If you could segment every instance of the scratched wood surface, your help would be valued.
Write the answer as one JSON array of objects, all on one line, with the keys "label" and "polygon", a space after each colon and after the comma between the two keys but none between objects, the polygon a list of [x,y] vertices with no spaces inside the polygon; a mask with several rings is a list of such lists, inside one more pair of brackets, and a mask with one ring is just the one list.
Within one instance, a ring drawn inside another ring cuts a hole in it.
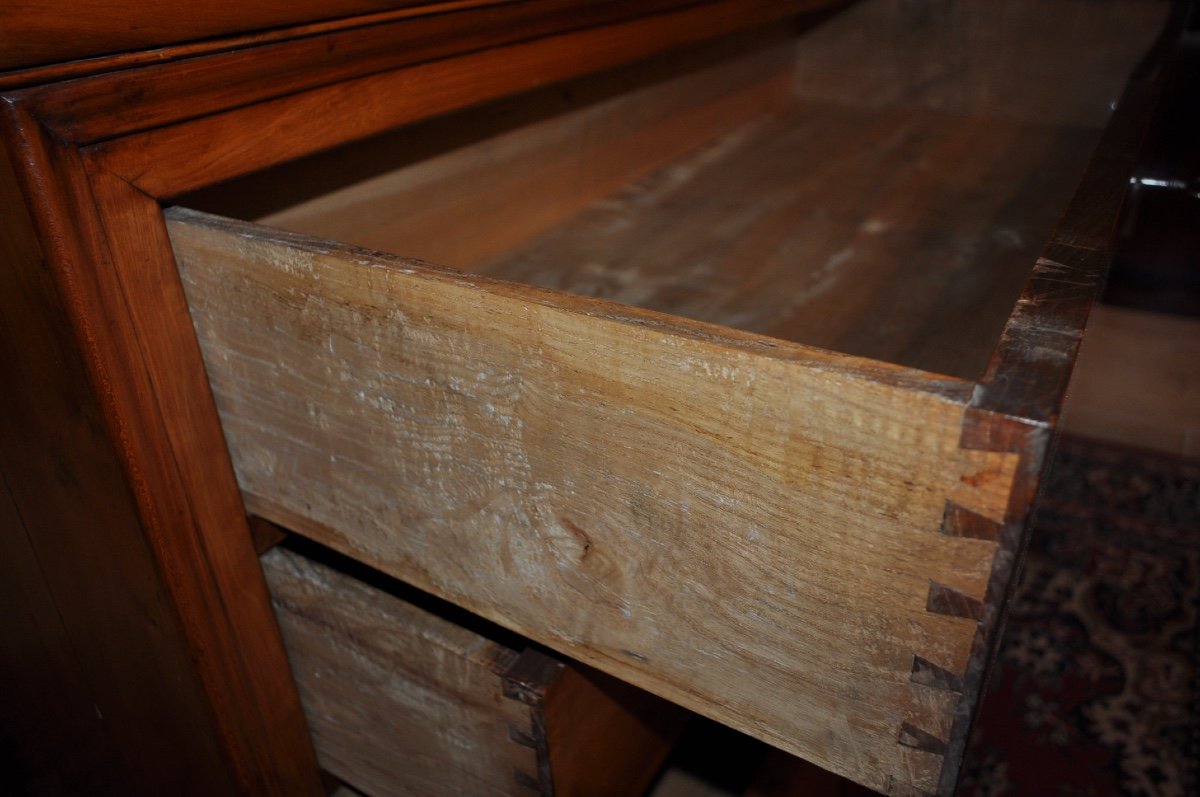
[{"label": "scratched wood surface", "polygon": [[532,737],[530,708],[503,696],[501,674],[516,660],[518,653],[356,580],[280,547],[262,556],[263,567],[322,767],[357,789],[373,795],[514,795],[522,797],[537,793],[513,778],[514,769],[536,781],[538,767],[534,749],[510,741],[510,728]]},{"label": "scratched wood surface", "polygon": [[798,102],[782,114],[747,125],[606,198],[552,230],[471,269],[492,276],[623,302],[797,342],[966,378],[981,375],[1035,259],[1082,173],[1096,135],[1090,130],[948,115],[920,109],[861,109],[826,103]]},{"label": "scratched wood surface", "polygon": [[[792,42],[681,71],[677,54],[650,69],[589,78],[536,97],[521,98],[324,155],[187,201],[190,206],[521,282],[626,303],[824,348],[970,379],[981,377],[1037,256],[1078,183],[1124,77],[1163,21],[1161,3],[1104,3],[1092,22],[1073,2],[1053,2],[1046,13],[1062,25],[1063,48],[1047,59],[1024,34],[1033,11],[1020,2],[1008,17],[983,3],[931,7],[927,16],[886,1],[855,5],[852,25],[837,15]],[[995,68],[987,53],[1029,66]],[[841,86],[840,93],[820,90],[829,81]],[[480,140],[464,140],[462,131],[477,131]],[[530,120],[540,102],[546,116]]]},{"label": "scratched wood surface", "polygon": [[[261,559],[322,766],[343,781],[371,795],[488,795],[590,797],[643,793],[665,758],[688,712],[589,668],[564,663],[527,646],[526,641],[512,634],[488,635],[489,629],[457,625],[467,613],[444,617],[425,595],[421,607],[404,599],[416,591],[355,564],[349,572],[284,547],[275,547]],[[470,617],[473,626],[488,625]]]},{"label": "scratched wood surface", "polygon": [[787,30],[775,28],[660,58],[653,62],[585,78],[437,120],[330,153],[325,153],[183,199],[180,204],[271,226],[459,267],[495,258],[569,218],[592,203],[715,138],[767,113],[785,108],[790,98],[794,39]]},{"label": "scratched wood surface", "polygon": [[241,487],[251,510],[612,674],[878,789],[935,789],[977,623],[990,610],[982,604],[1018,456],[960,447],[970,384],[598,301],[505,283],[175,209],[168,224]]}]

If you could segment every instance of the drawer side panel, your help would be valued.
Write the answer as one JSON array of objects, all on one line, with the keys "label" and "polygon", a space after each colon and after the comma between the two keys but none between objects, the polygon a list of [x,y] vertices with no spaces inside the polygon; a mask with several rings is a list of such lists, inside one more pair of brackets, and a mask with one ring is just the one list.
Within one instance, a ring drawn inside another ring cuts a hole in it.
[{"label": "drawer side panel", "polygon": [[998,542],[987,526],[1005,522],[1019,454],[962,447],[967,384],[615,305],[477,278],[183,211],[168,213],[170,230],[239,480],[252,510],[630,682],[880,790],[936,790],[977,627],[992,609],[984,602]]},{"label": "drawer side panel", "polygon": [[[261,560],[322,766],[344,781],[372,795],[476,795],[529,797],[537,792],[525,783],[537,781],[536,751],[511,740],[513,734],[531,735],[530,707],[504,697],[500,673],[518,654],[344,575],[278,547]],[[516,770],[527,776],[521,783],[513,776]]]}]

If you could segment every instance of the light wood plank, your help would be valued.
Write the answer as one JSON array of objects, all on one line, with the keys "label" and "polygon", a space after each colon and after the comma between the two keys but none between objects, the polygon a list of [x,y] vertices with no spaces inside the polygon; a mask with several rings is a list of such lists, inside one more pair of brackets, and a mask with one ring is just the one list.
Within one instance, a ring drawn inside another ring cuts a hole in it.
[{"label": "light wood plank", "polygon": [[861,109],[829,104],[799,102],[780,115],[750,124],[604,199],[537,238],[483,263],[449,263],[497,277],[621,302],[803,343],[966,378],[981,376],[1040,249],[1082,173],[1095,134],[1087,130],[953,116],[924,110]]},{"label": "light wood plank", "polygon": [[[448,132],[442,124],[404,134],[195,197],[196,206],[286,229],[428,260],[510,280],[626,303],[816,346],[967,378],[982,374],[1029,271],[1083,170],[1095,135],[1092,130],[950,116],[925,110],[859,109],[821,103],[780,103],[775,52],[585,107],[360,180],[275,212],[259,215],[254,209],[303,192],[323,175],[363,172],[408,150],[416,157]],[[481,117],[467,115],[458,124],[478,130]]]},{"label": "light wood plank", "polygon": [[451,607],[449,617],[425,597],[354,562],[346,573],[285,547],[276,547],[261,559],[323,768],[373,795],[556,795],[560,797],[599,797],[643,793],[666,757],[689,712],[590,668],[561,662],[527,646],[527,641]]},{"label": "light wood plank", "polygon": [[534,749],[512,742],[510,729],[532,737],[530,707],[503,696],[501,676],[519,654],[336,571],[278,547],[261,559],[322,767],[359,790],[380,797],[479,795],[529,797],[537,792],[513,778],[515,769],[536,780],[538,768]]},{"label": "light wood plank", "polygon": [[[491,259],[556,225],[597,200],[712,139],[786,106],[790,97],[793,37],[787,29],[774,28],[619,70],[493,104],[301,161],[186,199],[182,204],[281,228],[458,267]],[[289,203],[273,213],[254,210]]]},{"label": "light wood plank", "polygon": [[936,740],[946,740],[960,695],[914,675],[914,655],[953,674],[967,666],[996,543],[938,532],[948,500],[979,514],[982,522],[1003,522],[1018,455],[964,449],[959,445],[969,384],[599,302],[444,271],[405,261],[172,209],[169,226],[242,488],[253,510],[611,673],[876,788],[898,783],[933,790],[942,765]]}]

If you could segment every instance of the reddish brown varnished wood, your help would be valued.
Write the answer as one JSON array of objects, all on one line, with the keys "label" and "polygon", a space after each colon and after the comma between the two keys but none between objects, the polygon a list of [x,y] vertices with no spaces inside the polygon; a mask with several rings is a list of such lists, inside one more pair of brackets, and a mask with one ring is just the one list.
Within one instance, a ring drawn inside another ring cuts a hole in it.
[{"label": "reddish brown varnished wood", "polygon": [[[18,180],[31,200],[32,225],[64,307],[37,316],[42,324],[59,324],[80,348],[87,379],[76,389],[92,394],[99,434],[113,447],[111,463],[77,465],[79,454],[66,442],[60,455],[68,471],[78,466],[84,479],[124,479],[129,486],[106,497],[95,491],[68,501],[52,500],[49,480],[34,481],[17,501],[54,513],[76,513],[89,519],[71,541],[101,546],[95,553],[68,543],[44,559],[43,566],[79,567],[98,559],[123,574],[103,587],[88,587],[85,581],[56,584],[55,600],[77,602],[82,617],[119,611],[124,630],[95,643],[115,658],[106,681],[150,715],[115,738],[129,756],[125,771],[106,775],[118,789],[171,776],[185,789],[212,779],[214,790],[261,794],[317,794],[315,761],[245,524],[244,514],[225,452],[182,299],[169,293],[179,286],[157,203],[117,179],[89,171],[77,151],[10,104],[5,120],[10,151],[20,153]],[[153,651],[144,626],[130,620],[148,612],[170,612],[181,628]],[[156,734],[154,715],[179,702],[191,703],[177,721],[189,728],[173,736]],[[145,676],[133,661],[181,684],[138,699]],[[124,516],[94,515],[98,501],[119,500],[123,492],[134,502]],[[148,754],[163,741],[188,750],[174,770],[156,761],[171,761],[169,748],[159,757]],[[33,386],[11,398],[45,403],[47,391]],[[196,762],[191,747],[219,754],[217,761]],[[139,597],[132,588],[142,579],[160,591]],[[146,550],[138,558],[131,554],[133,539]],[[41,369],[62,361],[59,357],[45,357]]]},{"label": "reddish brown varnished wood", "polygon": [[320,20],[333,20],[395,10],[437,10],[447,7],[480,6],[513,0],[461,0],[454,2],[431,0],[265,0],[251,3],[227,1],[215,2],[166,4],[140,2],[136,0],[97,0],[70,6],[51,0],[10,0],[0,14],[0,70],[45,64],[245,32],[258,31]]},{"label": "reddish brown varnished wood", "polygon": [[249,521],[249,528],[253,544],[256,551],[260,556],[286,539],[287,533],[284,529],[258,516],[250,516]]},{"label": "reddish brown varnished wood", "polygon": [[172,62],[193,57],[223,53],[248,47],[258,46],[427,15],[461,10],[476,6],[500,5],[516,0],[442,0],[438,2],[427,2],[388,11],[324,20],[319,22],[262,30],[159,47],[84,57],[74,60],[31,65],[27,62],[10,71],[0,71],[0,90],[9,90],[87,77],[92,75]]},{"label": "reddish brown varnished wood", "polygon": [[[194,57],[132,71],[105,74],[46,89],[31,89],[26,92],[38,105],[40,119],[80,145],[174,123],[316,87],[434,60],[618,21],[683,5],[685,0],[620,1],[580,6],[577,0],[546,0],[535,3],[510,3],[484,12],[469,9],[398,19],[371,26],[291,38],[280,42],[248,47],[216,56]],[[188,86],[187,103],[179,102],[179,80]],[[494,81],[496,76],[480,74],[473,79],[477,82]]]},{"label": "reddish brown varnished wood", "polygon": [[[95,342],[104,332],[101,318],[83,321],[87,274],[65,268],[59,243],[70,234],[70,221],[48,214],[67,211],[48,193],[39,193],[36,207],[27,208],[7,159],[0,153],[0,280],[0,403],[0,551],[4,637],[0,665],[4,678],[2,727],[9,780],[15,777],[19,793],[229,793],[233,788],[212,713],[186,644],[187,634],[145,533],[144,481],[126,467],[122,430],[114,424],[110,378],[95,368]],[[28,148],[13,149],[28,158]],[[81,326],[64,323],[74,316]]]},{"label": "reddish brown varnished wood", "polygon": [[[526,90],[713,37],[714,31],[733,31],[776,20],[814,7],[813,0],[723,0],[636,20],[470,53],[458,58],[432,61],[329,85],[318,84],[309,91],[95,145],[97,161],[147,193],[160,197],[188,191],[398,126],[508,94]],[[120,123],[123,113],[119,103],[103,109]],[[86,140],[105,137],[90,130]]]},{"label": "reddish brown varnished wood", "polygon": [[[171,512],[169,524],[150,533],[176,583],[172,584],[186,621],[227,645],[227,654],[199,660],[199,669],[212,695],[221,695],[225,703],[217,705],[218,721],[227,737],[245,745],[244,775],[260,794],[282,787],[284,793],[304,793],[313,762],[274,616],[267,605],[265,585],[256,561],[244,510],[225,447],[217,443],[220,431],[158,203],[113,176],[90,169],[91,188],[98,206],[105,209],[104,245],[112,262],[125,265],[112,271],[117,284],[110,287],[124,312],[122,320],[135,340],[113,371],[127,368],[123,378],[144,392],[135,399],[146,403],[140,414],[150,423],[157,413],[160,426],[146,430],[146,441],[138,440],[140,429],[129,431],[130,444],[140,446],[136,457],[146,465],[146,479],[155,484],[164,514]],[[257,723],[270,730],[270,736],[246,737],[245,729]],[[293,760],[280,761],[274,745],[292,751]],[[206,561],[208,572],[187,565]],[[235,623],[226,615],[236,611]]]}]

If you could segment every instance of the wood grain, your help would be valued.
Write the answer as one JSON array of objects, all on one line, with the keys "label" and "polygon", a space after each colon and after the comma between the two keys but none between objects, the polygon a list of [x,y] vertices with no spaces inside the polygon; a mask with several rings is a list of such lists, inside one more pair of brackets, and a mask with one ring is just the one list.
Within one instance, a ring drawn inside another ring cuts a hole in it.
[{"label": "wood grain", "polygon": [[487,5],[488,0],[460,3],[432,2],[425,0],[259,0],[253,3],[233,2],[204,2],[202,9],[193,4],[166,5],[126,0],[92,0],[66,14],[63,5],[49,0],[8,0],[0,18],[0,70],[43,64],[243,32],[414,6],[444,7],[458,5]]},{"label": "wood grain", "polygon": [[925,111],[863,109],[800,102],[774,118],[746,126],[606,198],[542,236],[486,262],[460,264],[486,275],[612,300],[852,354],[965,378],[982,375],[1034,260],[1083,171],[1093,134],[1085,130],[951,116]]},{"label": "wood grain", "polygon": [[[84,535],[102,546],[92,556],[111,557],[111,547],[96,527],[129,546],[144,546],[151,559],[129,561],[129,594],[120,578],[101,591],[67,589],[83,617],[125,607],[123,624],[144,613],[170,612],[183,634],[170,642],[185,647],[161,654],[177,670],[199,680],[202,694],[199,710],[208,716],[203,745],[212,740],[224,760],[213,777],[229,778],[243,791],[296,794],[317,793],[315,761],[269,607],[226,452],[219,445],[219,425],[207,386],[157,203],[110,175],[89,174],[81,155],[13,106],[6,106],[5,129],[12,150],[22,154],[18,176],[31,202],[30,217],[43,256],[34,267],[44,270],[62,296],[61,306],[45,309],[39,324],[59,326],[77,341],[92,398],[76,400],[95,407],[95,422],[111,440],[113,460],[88,465],[124,486],[109,496],[88,493],[70,507],[87,518]],[[53,554],[57,567],[80,568],[92,557],[64,547]],[[138,579],[158,579],[161,591],[128,604]],[[107,515],[107,504],[131,498],[133,516]],[[24,399],[36,405],[48,388],[34,381]],[[70,444],[60,456],[64,464],[82,459]],[[120,662],[128,654],[101,642]],[[153,720],[143,718],[142,732],[154,727]],[[57,433],[34,424],[52,441]],[[196,699],[181,687],[178,699]],[[109,214],[104,221],[97,198]]]},{"label": "wood grain", "polygon": [[74,794],[182,793],[191,790],[224,795],[235,789],[202,684],[193,666],[189,641],[147,538],[136,485],[122,466],[122,441],[107,422],[104,398],[88,368],[89,342],[83,330],[68,323],[77,287],[58,267],[46,233],[44,211],[22,196],[17,165],[0,147],[0,408],[0,676],[3,680],[0,725],[6,783],[15,793]]},{"label": "wood grain", "polygon": [[402,599],[413,591],[356,565],[352,574],[284,548],[276,548],[261,559],[324,768],[370,794],[500,794],[527,797],[535,793],[565,797],[641,794],[656,773],[687,714],[682,709],[581,665],[565,664],[514,639],[502,641],[489,637],[478,618],[464,618],[476,628],[457,625],[422,595],[423,607]]},{"label": "wood grain", "polygon": [[538,782],[536,751],[511,740],[514,731],[529,739],[533,734],[531,708],[503,696],[502,675],[517,659],[518,653],[340,573],[278,547],[264,555],[262,562],[322,766],[356,789],[374,795],[507,795],[525,797],[538,793],[514,779],[514,770]]},{"label": "wood grain", "polygon": [[1166,22],[1170,3],[1141,0],[930,0],[916,4],[905,0],[873,0],[857,4],[806,37],[796,50],[797,95],[802,98],[877,108],[921,108],[956,115],[998,118],[1040,124],[1098,127],[1104,126],[1131,72]]},{"label": "wood grain", "polygon": [[987,588],[995,543],[940,534],[946,499],[999,522],[1006,517],[1016,455],[960,448],[968,384],[613,305],[435,269],[172,209],[169,226],[241,486],[253,510],[633,683],[882,790],[890,780],[935,789],[942,757],[899,742],[903,722],[945,739],[958,695],[911,682],[913,655],[960,673],[975,641],[975,620],[926,610],[931,581],[978,602]]},{"label": "wood grain", "polygon": [[795,38],[779,27],[571,82],[541,92],[517,97],[284,166],[180,200],[181,204],[221,215],[249,218],[263,224],[461,268],[497,257],[647,173],[748,122],[785,107],[789,99],[791,54]]},{"label": "wood grain", "polygon": [[[801,101],[777,117],[752,127],[753,96],[736,102],[718,87],[744,88],[748,67],[723,64],[702,73],[591,106],[556,103],[559,115],[422,158],[448,136],[439,123],[262,176],[228,189],[239,196],[283,193],[313,173],[359,174],[283,211],[259,214],[244,204],[231,212],[282,228],[425,259],[501,278],[609,299],[839,351],[967,378],[982,377],[1039,252],[1088,165],[1088,153],[1099,139],[1095,112],[1048,120],[971,105],[861,101],[857,94],[834,102]],[[1125,8],[1099,28],[1078,22],[1071,35],[1100,49],[1093,59],[1113,83],[1162,16],[1157,9],[1142,9],[1139,41],[1110,45],[1111,27],[1136,10]],[[966,49],[979,7],[923,20],[920,35],[955,40]],[[673,151],[646,143],[664,140],[691,154],[568,219],[570,212]],[[849,30],[840,18],[811,32],[798,45],[802,61],[814,46],[850,49]],[[1081,79],[1038,81],[1041,100],[1078,98]],[[517,116],[511,106],[493,105],[454,120],[459,128],[481,130],[490,116]],[[1122,174],[1106,172],[1105,189],[1090,182],[1079,190],[1093,204],[1125,189]],[[721,141],[719,125],[682,116],[700,97],[697,85],[717,98],[687,113],[746,125]],[[1019,27],[1010,20],[986,41],[1009,52],[1024,52]],[[960,74],[955,92],[987,97],[994,74]],[[388,162],[404,151],[414,156],[398,168],[368,171],[364,163]],[[874,3],[870,14],[899,13],[890,3]],[[587,81],[563,90],[587,97]],[[1143,116],[1124,108],[1117,123]],[[647,116],[646,106],[663,109],[662,116]],[[210,197],[201,206],[225,210]],[[1076,67],[1058,62],[1043,69]],[[864,68],[857,60],[842,71]]]},{"label": "wood grain", "polygon": [[[208,683],[223,734],[246,746],[243,777],[259,781],[258,789],[303,793],[313,790],[314,757],[292,682],[287,678],[286,662],[277,626],[266,600],[265,589],[227,451],[211,443],[219,433],[219,425],[176,271],[158,203],[112,175],[93,169],[90,184],[92,195],[106,208],[104,248],[92,250],[123,266],[110,284],[102,284],[103,300],[125,308],[129,340],[114,355],[110,367],[122,374],[141,411],[144,427],[126,430],[127,445],[137,450],[144,480],[161,485],[154,509],[158,514],[150,538],[165,566],[186,623],[201,638],[220,641],[225,655],[201,658],[200,674]],[[245,738],[241,724],[254,721],[272,729],[270,737]],[[208,570],[174,564],[178,559],[206,563]],[[281,759],[274,750],[288,749],[288,759]]]},{"label": "wood grain", "polygon": [[[177,72],[124,68],[178,55],[117,58],[96,67],[114,70],[102,78],[6,92],[0,103],[0,132],[17,177],[5,184],[5,242],[26,245],[4,269],[35,287],[11,291],[11,359],[4,363],[5,384],[22,385],[17,398],[6,398],[5,456],[37,451],[30,461],[3,462],[7,485],[37,556],[16,550],[13,561],[31,569],[17,586],[30,599],[47,597],[36,581],[42,577],[58,605],[39,606],[37,618],[63,617],[72,645],[44,652],[43,679],[28,681],[28,700],[63,736],[36,755],[44,757],[79,742],[78,768],[35,772],[72,778],[87,791],[317,794],[316,764],[286,667],[201,366],[182,304],[156,198],[132,187],[81,151],[85,130],[101,142],[133,126],[188,119],[199,113],[256,108],[255,66],[232,52],[212,52],[216,62],[252,79],[212,91],[213,61],[191,62]],[[328,29],[300,45],[301,58],[257,61],[267,93],[295,93],[338,78],[321,68],[338,38]],[[130,174],[138,173],[170,156],[147,140],[126,152]],[[321,144],[300,135],[281,155],[308,153]],[[39,731],[21,735],[18,757],[49,738]],[[99,704],[106,737],[76,731],[90,724]],[[232,156],[232,174],[255,168],[253,159]],[[371,56],[359,52],[352,68],[371,72]],[[78,662],[83,687],[59,664]],[[29,217],[7,213],[9,200],[29,208]],[[615,60],[645,51],[615,46]],[[157,186],[166,195],[188,187],[164,182]],[[81,74],[50,67],[44,78]],[[81,83],[112,90],[77,94]],[[185,146],[206,149],[209,143],[200,135]],[[37,77],[18,77],[4,85],[26,85]],[[735,28],[744,20],[726,13]]]},{"label": "wood grain", "polygon": [[[108,170],[123,177],[154,197],[177,194],[393,128],[517,92],[529,90],[706,40],[828,6],[820,0],[716,0],[660,14],[486,49],[315,87],[232,111],[169,125],[96,145],[94,152]],[[120,117],[122,109],[106,106],[106,114]],[[160,157],[146,162],[145,151],[154,150]],[[326,124],[329,118],[340,119],[337,125]]]},{"label": "wood grain", "polygon": [[[28,386],[28,396],[6,400],[5,453],[31,451],[35,456],[2,464],[10,495],[41,562],[53,562],[44,575],[50,590],[72,596],[61,614],[80,653],[63,651],[61,660],[84,662],[84,688],[48,656],[44,673],[64,674],[64,694],[53,694],[47,681],[35,682],[33,692],[51,698],[47,704],[64,716],[81,703],[70,701],[94,688],[123,709],[109,722],[113,747],[88,748],[91,763],[108,761],[121,783],[113,787],[168,791],[172,781],[189,776],[200,790],[298,793],[308,786],[310,756],[284,683],[268,683],[283,671],[268,635],[259,634],[261,618],[269,616],[258,576],[245,568],[254,562],[237,499],[206,390],[196,379],[199,368],[171,272],[156,201],[219,180],[392,128],[397,125],[596,68],[602,68],[731,29],[785,16],[815,5],[764,2],[756,4],[713,3],[682,12],[688,21],[673,38],[662,31],[665,15],[652,24],[580,31],[577,36],[521,44],[444,63],[416,64],[388,71],[387,55],[370,49],[372,26],[364,25],[360,35],[333,36],[334,30],[312,31],[311,41],[278,42],[280,59],[261,58],[262,83],[255,82],[255,58],[243,60],[240,52],[214,52],[209,58],[177,62],[177,71],[152,71],[157,80],[141,83],[135,78],[152,74],[145,66],[96,78],[4,95],[0,126],[18,177],[17,204],[28,203],[32,218],[15,221],[19,242],[37,241],[36,246],[18,251],[14,273],[33,286],[27,296],[19,290],[6,294],[4,322],[15,325],[10,340],[31,345],[2,347],[5,384]],[[859,397],[850,426],[861,431],[854,444],[829,449],[842,457],[836,467],[823,462],[799,473],[817,477],[866,462],[865,454],[889,453],[878,465],[899,476],[901,455],[860,430],[872,418],[887,428],[909,428],[914,417],[936,432],[918,436],[923,445],[970,452],[940,462],[1020,456],[1012,496],[1004,510],[988,509],[958,493],[978,488],[930,489],[894,518],[872,515],[866,525],[837,525],[827,511],[798,500],[787,508],[802,519],[798,532],[789,526],[774,541],[808,542],[815,529],[829,532],[828,545],[815,545],[813,556],[831,561],[843,582],[806,584],[818,594],[857,599],[849,584],[863,580],[841,553],[852,534],[885,539],[889,522],[904,525],[914,540],[917,526],[938,540],[919,539],[943,552],[959,545],[986,546],[991,542],[940,533],[947,500],[994,522],[1004,515],[1000,548],[984,604],[986,632],[975,639],[948,743],[948,764],[956,758],[984,671],[988,640],[994,638],[995,617],[987,613],[1002,605],[1009,573],[1019,551],[1020,527],[1036,486],[1039,466],[1066,382],[1078,334],[1104,266],[1103,247],[1121,203],[1121,174],[1107,166],[1127,167],[1127,154],[1140,136],[1136,116],[1154,105],[1153,79],[1150,75],[1118,109],[1118,122],[1099,149],[1107,161],[1099,164],[1087,183],[1103,189],[1094,198],[1086,185],[1055,237],[1063,246],[1046,253],[1034,272],[1035,281],[1017,306],[983,383],[960,419],[969,386],[955,380],[942,380],[772,342],[586,301],[572,300],[569,307],[598,312],[598,330],[619,324],[648,336],[663,328],[695,345],[714,345],[731,356],[763,356],[772,364],[770,373],[800,371],[804,387],[825,385],[827,392],[814,390],[813,397]],[[865,728],[835,727],[827,740],[814,725],[798,727],[799,717],[846,715],[841,705],[889,706],[887,688],[864,696],[845,686],[860,673],[838,668],[837,650],[819,651],[815,671],[841,684],[844,691],[800,685],[810,669],[782,668],[786,675],[777,678],[774,658],[744,683],[730,665],[739,657],[726,654],[724,672],[739,698],[723,704],[714,697],[725,687],[711,679],[688,677],[698,657],[727,653],[710,644],[664,675],[657,661],[644,662],[604,645],[645,640],[621,625],[623,614],[606,604],[603,590],[624,572],[615,570],[609,580],[559,578],[569,596],[577,585],[602,611],[582,616],[602,618],[605,622],[554,637],[561,629],[549,629],[545,636],[596,654],[598,664],[608,655],[614,671],[657,686],[711,712],[722,712],[755,726],[759,735],[770,736],[766,726],[775,726],[816,758],[846,770],[873,773],[910,761],[903,756],[929,756],[910,747],[878,755],[854,746],[861,737],[883,749],[885,736],[898,748],[904,723],[944,741],[943,722],[913,715]],[[707,572],[718,572],[717,584],[727,583],[730,571],[713,565],[711,528],[694,541],[668,507],[651,505],[649,519],[674,518],[652,537],[676,543],[666,571],[677,575],[701,572],[705,579],[677,578],[676,584],[708,583]],[[568,478],[577,479],[585,466],[621,468],[626,459],[600,445],[610,437],[596,418],[610,416],[597,409],[564,416],[590,435],[586,442],[566,426],[561,436],[569,466],[559,469]],[[903,584],[903,599],[887,603],[898,611],[925,611],[930,580],[977,598],[981,592],[936,573],[914,573],[942,560],[926,555],[922,562],[902,557],[896,583]],[[645,516],[613,532],[600,524],[601,533],[567,515],[572,527],[532,513],[556,545],[580,543],[580,549],[607,555],[628,529],[646,529]],[[793,627],[794,606],[788,603],[769,616],[759,640],[750,639],[758,625],[739,623],[726,647],[808,654],[792,640],[781,638]],[[915,656],[951,675],[962,673],[960,657],[920,648],[904,664],[878,652],[872,674],[889,673],[913,695],[933,686],[911,682]],[[571,349],[570,365],[585,363],[586,384],[615,385],[623,402],[626,390],[655,399],[653,406],[672,406],[647,386],[608,379],[612,356],[592,363],[589,350]],[[958,646],[969,633],[957,630],[970,620],[929,613],[924,622],[952,623],[929,633]],[[180,744],[168,754],[132,756],[129,741],[150,728],[157,732],[153,744]],[[641,485],[588,483],[598,491],[623,496],[663,485],[663,477],[645,471]],[[937,764],[926,757],[900,776],[888,776],[891,785],[934,781]],[[521,610],[510,614],[532,626],[543,605],[555,595],[510,596]],[[798,628],[832,628],[833,603],[807,600],[806,607],[817,606]],[[608,518],[634,515],[641,507],[628,500],[612,511],[598,499],[589,501],[590,516]],[[534,302],[530,317],[508,304],[493,321],[542,319],[547,305]],[[747,694],[788,715],[782,723],[755,714],[741,698]],[[875,651],[874,640],[889,637],[891,626],[884,623],[875,630],[860,630],[858,651]],[[446,573],[421,574],[415,557],[396,566],[416,581],[432,584]],[[712,614],[722,623],[746,616],[745,605],[723,604]],[[475,396],[449,392],[446,407],[469,406],[486,413]],[[431,472],[422,478],[450,486],[463,470],[447,475],[431,468],[438,460],[425,454]],[[338,44],[365,47],[343,62],[321,47]],[[464,495],[488,497],[466,464]],[[771,571],[766,585],[777,587],[804,567]],[[502,459],[513,449],[512,437],[497,435],[504,444],[479,460]],[[790,391],[773,390],[777,406],[791,412],[797,400]],[[762,448],[771,462],[782,461],[781,442],[773,437]],[[671,426],[684,439],[713,437],[710,427],[686,430]],[[675,453],[673,437],[646,457],[653,462]],[[618,440],[642,429],[638,420],[615,425]],[[497,361],[528,367],[520,349],[503,354]],[[218,468],[211,480],[202,467],[180,464],[192,456]],[[677,508],[679,495],[668,480],[660,500]],[[446,355],[430,341],[421,355],[433,364]],[[129,680],[140,681],[144,672],[147,687],[143,695],[120,688]],[[705,640],[704,623],[673,630]],[[538,394],[524,390],[523,407],[538,409]],[[46,594],[24,577],[19,586],[31,596]],[[836,507],[849,500],[844,490],[827,493]],[[929,458],[904,456],[907,467],[927,466]],[[558,431],[535,410],[536,429]],[[132,640],[126,648],[105,647],[110,637]],[[589,568],[618,557],[589,554]],[[150,93],[118,91],[127,79]],[[119,59],[105,62],[114,69],[144,62]],[[687,606],[694,598],[667,595],[663,600]],[[442,315],[444,329],[456,330],[452,311]],[[572,575],[568,565],[552,561],[549,570]],[[656,573],[661,563],[650,551],[646,567]],[[711,470],[739,457],[718,446],[726,454]],[[247,78],[237,83],[212,79],[236,74]],[[684,396],[693,404],[716,390]],[[535,553],[560,549],[537,545],[521,550]],[[56,645],[63,640],[50,628],[45,639]],[[878,386],[880,402],[874,392],[857,390],[864,384]],[[446,385],[453,369],[447,368],[436,375]],[[171,349],[182,340],[180,360],[173,360]],[[130,626],[129,617],[148,617],[146,624]],[[127,656],[138,663],[134,669],[120,669]],[[788,556],[812,562],[785,544]],[[179,675],[175,683],[162,682],[164,672]],[[18,550],[15,559],[29,564],[31,556]],[[965,418],[961,439],[950,433]],[[773,560],[752,552],[750,563]],[[504,296],[544,296],[506,290]],[[5,215],[6,235],[17,217]],[[633,646],[624,649],[645,657],[652,655]],[[475,425],[491,435],[495,423]],[[642,372],[632,366],[617,374],[635,375]],[[85,102],[74,115],[71,110],[75,101]],[[943,786],[953,768],[942,769]],[[79,150],[85,143],[97,145],[89,152]],[[625,342],[626,334],[603,337]],[[356,520],[373,527],[360,511]],[[410,81],[421,81],[421,91],[414,91]],[[477,555],[492,565],[486,549]],[[162,300],[162,308],[140,306]],[[878,784],[872,773],[859,778]],[[682,485],[695,493],[697,481]],[[578,47],[595,47],[583,57]],[[133,129],[147,131],[118,139]],[[175,371],[192,373],[177,381]],[[77,574],[80,586],[67,589]],[[342,362],[327,365],[336,374]],[[321,531],[321,524],[311,520],[310,528]],[[812,417],[827,418],[822,407]],[[655,353],[663,348],[643,341]],[[807,702],[814,693],[817,711]],[[912,490],[929,484],[919,479]],[[659,470],[672,477],[674,467]],[[100,565],[84,569],[94,558]],[[130,290],[120,284],[129,277]]]},{"label": "wood grain", "polygon": [[[372,74],[586,28],[630,20],[679,6],[686,0],[619,0],[598,4],[567,0],[539,0],[496,4],[467,3],[450,13],[430,13],[307,36],[303,30],[282,42],[243,47],[217,56],[191,58],[116,75],[105,74],[44,88],[31,88],[20,93],[38,103],[42,120],[81,145],[183,121],[240,106]],[[188,85],[187,103],[179,103],[178,84]]]},{"label": "wood grain", "polygon": [[151,49],[131,50],[96,55],[78,60],[63,61],[43,60],[40,56],[27,60],[10,71],[0,71],[0,90],[6,91],[70,80],[79,80],[103,73],[164,64],[189,58],[227,53],[239,49],[283,42],[288,40],[387,23],[416,16],[460,10],[474,6],[486,6],[512,2],[512,0],[435,0],[414,6],[402,7],[388,11],[351,16],[232,34],[219,37],[155,47]]}]

